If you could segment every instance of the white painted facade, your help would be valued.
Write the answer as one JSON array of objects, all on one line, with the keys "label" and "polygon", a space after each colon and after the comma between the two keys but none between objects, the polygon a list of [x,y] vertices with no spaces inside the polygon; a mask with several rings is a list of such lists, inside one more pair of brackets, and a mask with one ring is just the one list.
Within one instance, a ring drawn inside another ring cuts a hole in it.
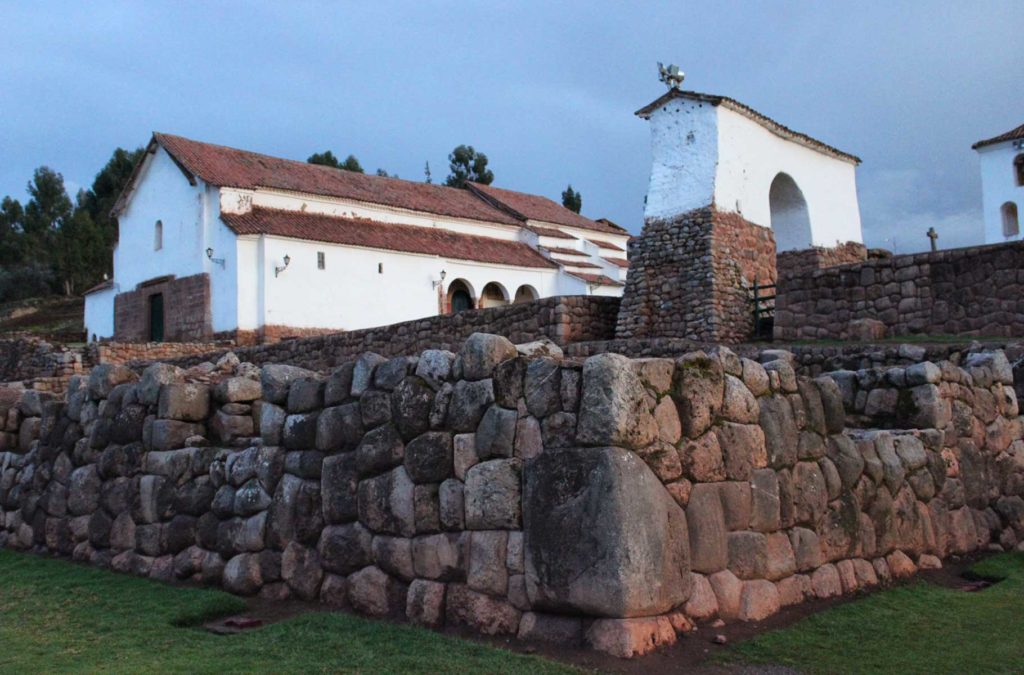
[{"label": "white painted facade", "polygon": [[[644,218],[666,218],[713,205],[720,211],[737,213],[754,224],[773,228],[779,251],[830,245],[848,241],[863,242],[856,188],[856,159],[824,150],[797,134],[783,132],[738,108],[681,93],[652,110],[646,109],[641,114],[650,121],[653,160]],[[772,201],[773,183],[782,176],[788,176],[798,188],[796,202]]]},{"label": "white painted facade", "polygon": [[979,154],[982,188],[982,201],[984,221],[984,243],[996,243],[1021,239],[1021,220],[1024,216],[1024,185],[1020,184],[1015,160],[1020,157],[1024,158],[1024,140],[1008,140],[1003,142],[975,148]]},{"label": "white painted facade", "polygon": [[[156,278],[173,275],[180,278],[206,272],[210,275],[212,331],[255,330],[265,326],[353,330],[389,324],[438,314],[449,287],[459,279],[470,288],[475,303],[487,283],[498,283],[508,303],[513,301],[519,288],[526,285],[537,298],[559,295],[621,295],[621,285],[589,283],[573,275],[573,267],[527,267],[476,262],[451,257],[366,248],[267,235],[238,235],[221,220],[221,213],[243,213],[259,207],[343,217],[351,217],[525,243],[544,255],[543,238],[527,229],[532,224],[565,231],[577,228],[528,221],[521,226],[456,218],[343,199],[271,189],[241,189],[209,185],[194,176],[193,183],[160,144],[147,155],[119,218],[119,241],[115,248],[113,287],[86,294],[85,324],[90,339],[110,338],[114,333],[114,297]],[[583,240],[550,239],[560,246],[572,245],[588,251],[601,269],[586,269],[618,281],[625,281],[625,270],[601,261],[598,247]],[[608,241],[624,251],[613,256],[624,259],[628,236],[580,230],[575,236]],[[324,269],[319,269],[317,253],[324,253]],[[285,255],[291,263],[275,275],[275,268],[284,266]],[[157,221],[163,235],[157,240]]]}]

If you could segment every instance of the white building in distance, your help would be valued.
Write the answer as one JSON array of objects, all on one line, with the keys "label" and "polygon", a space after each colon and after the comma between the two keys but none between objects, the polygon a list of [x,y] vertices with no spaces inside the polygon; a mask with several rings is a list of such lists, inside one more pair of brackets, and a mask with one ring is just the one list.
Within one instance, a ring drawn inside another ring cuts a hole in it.
[{"label": "white building in distance", "polygon": [[561,295],[620,295],[626,277],[628,232],[610,221],[587,219],[544,197],[475,184],[460,189],[345,171],[154,133],[145,154],[114,209],[119,221],[113,278],[86,293],[85,322],[89,339],[200,341],[223,337],[248,342],[372,327],[439,314]]},{"label": "white building in distance", "polygon": [[1010,131],[976,143],[971,147],[979,153],[981,176],[985,243],[994,243],[1020,239],[1020,219],[1019,210],[1024,207],[1024,124]]},{"label": "white building in distance", "polygon": [[863,241],[856,187],[856,169],[860,159],[804,134],[792,130],[732,98],[671,88],[667,93],[635,113],[651,123],[653,161],[644,219],[665,219],[712,205],[718,211],[737,213],[749,222],[772,229],[778,252]]}]

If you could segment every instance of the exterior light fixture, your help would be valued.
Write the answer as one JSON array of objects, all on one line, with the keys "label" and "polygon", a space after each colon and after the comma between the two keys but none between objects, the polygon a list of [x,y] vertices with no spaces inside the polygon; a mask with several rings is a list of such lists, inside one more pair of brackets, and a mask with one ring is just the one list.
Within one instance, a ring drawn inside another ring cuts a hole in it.
[{"label": "exterior light fixture", "polygon": [[433,287],[436,288],[441,285],[444,281],[446,277],[446,271],[442,270],[440,273],[440,281],[433,281]]},{"label": "exterior light fixture", "polygon": [[214,252],[212,248],[206,248],[206,256],[212,263],[220,265],[222,268],[226,268],[226,263],[224,258],[214,258],[213,255]]},{"label": "exterior light fixture", "polygon": [[283,259],[284,265],[279,267],[277,266],[274,267],[275,273],[275,277],[279,276],[279,274],[287,269],[290,264],[291,259],[289,255],[286,254]]}]

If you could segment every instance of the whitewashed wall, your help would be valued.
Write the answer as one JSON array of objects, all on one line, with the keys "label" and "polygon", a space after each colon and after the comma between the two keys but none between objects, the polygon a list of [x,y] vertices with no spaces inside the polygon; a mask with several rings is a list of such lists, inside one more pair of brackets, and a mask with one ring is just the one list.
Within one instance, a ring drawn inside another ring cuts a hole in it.
[{"label": "whitewashed wall", "polygon": [[790,175],[802,192],[807,204],[813,240],[804,245],[791,248],[805,248],[809,246],[834,246],[838,242],[863,242],[856,186],[856,165],[775,135],[750,118],[719,105],[719,158],[715,190],[715,203],[719,209],[740,213],[746,220],[764,226],[772,226],[768,194],[773,180],[780,172]]},{"label": "whitewashed wall", "polygon": [[[1005,237],[1003,233],[1003,224],[1001,208],[1007,201],[1017,204],[1018,219],[1024,218],[1024,186],[1016,185],[1013,163],[1014,158],[1024,151],[1013,148],[1011,141],[978,148],[982,183],[982,198],[984,218],[984,243],[996,243],[1011,240],[1017,240],[1021,238],[1019,234],[1015,237]],[[1020,223],[1024,230],[1024,222]]]},{"label": "whitewashed wall", "polygon": [[112,287],[107,289],[85,295],[84,323],[88,341],[112,337],[114,332],[114,320],[113,301],[116,289]]},{"label": "whitewashed wall", "polygon": [[710,205],[714,197],[715,173],[718,160],[718,120],[715,107],[708,103],[675,98],[651,113],[649,120],[651,135],[652,166],[645,207],[645,218],[667,218]]}]

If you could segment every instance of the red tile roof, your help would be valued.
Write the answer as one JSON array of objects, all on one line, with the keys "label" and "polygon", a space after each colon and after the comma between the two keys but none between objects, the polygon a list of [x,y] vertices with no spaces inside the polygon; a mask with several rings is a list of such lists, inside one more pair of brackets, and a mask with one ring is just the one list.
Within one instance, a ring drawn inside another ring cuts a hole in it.
[{"label": "red tile roof", "polygon": [[104,290],[108,289],[113,287],[113,279],[107,279],[97,284],[83,292],[83,295],[85,295]]},{"label": "red tile roof", "polygon": [[468,183],[469,189],[501,208],[524,219],[534,220],[626,236],[626,231],[612,224],[592,220],[584,217],[545,197],[512,191],[475,183]]},{"label": "red tile roof", "polygon": [[591,274],[576,272],[567,272],[569,274],[592,284],[615,286],[624,286],[621,282],[616,281],[602,274]]},{"label": "red tile roof", "polygon": [[602,257],[602,260],[617,266],[621,268],[628,268],[630,263],[626,260],[613,258],[608,258]]},{"label": "red tile roof", "polygon": [[533,225],[532,225],[527,228],[538,235],[553,238],[570,239],[575,240],[577,237],[557,229],[549,228]]},{"label": "red tile roof", "polygon": [[255,208],[250,212],[242,214],[222,213],[221,218],[231,230],[240,235],[264,234],[306,240],[395,251],[433,255],[456,259],[537,268],[558,268],[525,243],[480,236],[462,234],[443,229],[385,223],[365,219],[339,217],[263,208]]},{"label": "red tile roof", "polygon": [[559,263],[566,267],[578,268],[582,268],[586,269],[590,268],[595,269],[601,269],[601,266],[593,263],[580,261],[560,260]]},{"label": "red tile roof", "polygon": [[991,138],[979,141],[972,146],[972,149],[974,149],[1011,140],[1024,139],[1024,124],[1021,125],[1007,132]]},{"label": "red tile roof", "polygon": [[751,119],[777,135],[844,160],[860,164],[862,159],[854,155],[845,152],[805,134],[793,130],[742,103],[728,97],[674,89],[670,89],[667,93],[634,113],[643,118],[649,118],[650,114],[672,99],[682,98],[710,103],[715,106],[722,105]]},{"label": "red tile roof", "polygon": [[520,220],[480,199],[469,191],[437,185],[357,173],[299,161],[284,159],[202,142],[168,134],[154,133],[153,142],[163,147],[183,169],[212,185],[248,189],[260,187],[341,198],[454,217],[522,226]]},{"label": "red tile roof", "polygon": [[587,240],[591,243],[603,249],[624,252],[624,249],[612,243],[599,240]]},{"label": "red tile roof", "polygon": [[588,254],[574,249],[544,246],[543,248],[552,253],[589,258]]}]

